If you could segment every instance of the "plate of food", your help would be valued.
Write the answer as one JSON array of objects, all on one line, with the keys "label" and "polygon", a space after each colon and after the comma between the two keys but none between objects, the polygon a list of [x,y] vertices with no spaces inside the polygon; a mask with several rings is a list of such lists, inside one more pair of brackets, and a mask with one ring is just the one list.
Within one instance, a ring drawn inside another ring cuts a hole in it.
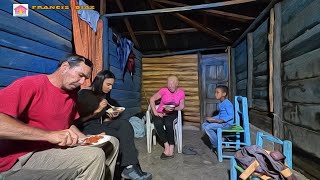
[{"label": "plate of food", "polygon": [[175,108],[177,106],[173,105],[163,105],[163,108],[166,110],[171,110]]},{"label": "plate of food", "polygon": [[120,113],[124,111],[126,109],[123,107],[112,107],[114,108],[110,108],[106,110],[107,113],[111,115],[113,116],[111,117],[117,117]]},{"label": "plate of food", "polygon": [[85,138],[81,138],[79,139],[79,143],[77,143],[81,146],[86,146],[97,147],[101,147],[107,142],[110,140],[111,136],[105,135],[91,135]]}]

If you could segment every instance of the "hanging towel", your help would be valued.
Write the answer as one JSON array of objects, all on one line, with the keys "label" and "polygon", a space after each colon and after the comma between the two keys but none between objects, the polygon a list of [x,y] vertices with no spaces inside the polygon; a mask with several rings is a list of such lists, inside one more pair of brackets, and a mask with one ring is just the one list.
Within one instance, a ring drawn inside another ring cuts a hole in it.
[{"label": "hanging towel", "polygon": [[129,40],[125,38],[119,38],[117,44],[118,42],[117,51],[118,59],[121,69],[122,76],[124,77],[125,72],[125,68],[128,60],[129,55],[133,46],[133,43]]},{"label": "hanging towel", "polygon": [[[92,29],[93,29],[95,33],[96,32],[98,20],[99,20],[100,15],[97,11],[91,10],[83,10],[79,9],[78,12],[79,17],[83,20],[87,22]],[[79,0],[79,5],[82,6],[89,6],[86,3],[81,0]]]}]

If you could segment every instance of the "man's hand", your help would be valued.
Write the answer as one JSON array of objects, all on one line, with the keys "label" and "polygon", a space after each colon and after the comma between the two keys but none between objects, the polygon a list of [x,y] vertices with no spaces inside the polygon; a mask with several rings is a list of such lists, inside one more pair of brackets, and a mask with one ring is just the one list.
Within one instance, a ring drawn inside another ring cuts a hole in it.
[{"label": "man's hand", "polygon": [[70,129],[65,129],[67,130],[56,131],[52,131],[47,134],[48,143],[49,142],[53,144],[56,144],[60,146],[72,146],[78,143],[78,139],[79,137],[74,131]]}]

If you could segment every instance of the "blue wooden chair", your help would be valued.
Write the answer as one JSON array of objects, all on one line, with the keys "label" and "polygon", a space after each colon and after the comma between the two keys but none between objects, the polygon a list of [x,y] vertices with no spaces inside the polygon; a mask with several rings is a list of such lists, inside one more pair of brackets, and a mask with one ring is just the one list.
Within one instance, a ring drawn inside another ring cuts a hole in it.
[{"label": "blue wooden chair", "polygon": [[[220,129],[222,128],[217,129],[217,140],[218,138],[217,150],[218,158],[219,162],[223,162],[223,158],[231,158],[234,156],[224,155],[223,154],[223,148],[235,148],[236,150],[240,149],[241,146],[250,145],[251,145],[250,134],[249,118],[248,113],[247,98],[245,97],[239,96],[235,96],[235,123],[232,127],[231,129]],[[228,141],[223,141],[223,134],[225,134],[224,137],[227,137]],[[243,141],[241,141],[241,134],[243,134]]]},{"label": "blue wooden chair", "polygon": [[[286,159],[287,160],[285,160],[288,167],[292,170],[292,142],[287,140],[283,140],[283,141],[277,138],[270,135],[263,134],[262,132],[257,132],[256,137],[256,145],[260,146],[258,147],[263,147],[264,140],[270,141],[270,142],[278,144],[282,146],[282,153],[285,155]],[[242,167],[238,166],[236,161],[234,157],[232,157],[231,160],[230,179],[233,180],[237,180],[238,178],[237,171],[242,172],[240,173],[244,172],[244,169]],[[260,178],[256,176],[253,176],[249,178],[252,179],[260,179]]]}]

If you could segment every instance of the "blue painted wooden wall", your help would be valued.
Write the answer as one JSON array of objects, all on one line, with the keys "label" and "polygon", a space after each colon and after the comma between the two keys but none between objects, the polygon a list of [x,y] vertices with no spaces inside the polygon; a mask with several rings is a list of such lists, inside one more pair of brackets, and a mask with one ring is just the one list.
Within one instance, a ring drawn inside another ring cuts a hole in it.
[{"label": "blue painted wooden wall", "polygon": [[[125,72],[125,75],[122,74],[120,68],[120,64],[118,60],[117,49],[116,51],[117,45],[113,40],[113,32],[111,28],[105,28],[104,45],[104,68],[108,69],[114,73],[116,77],[115,83],[111,92],[111,98],[115,100],[122,106],[126,108],[125,112],[121,114],[122,115],[118,118],[127,119],[132,116],[141,111],[141,89],[142,67],[142,54],[134,48],[133,52],[135,56],[135,66],[134,73],[132,77],[129,72]],[[108,22],[106,18],[103,17],[104,27],[108,27]]]},{"label": "blue painted wooden wall", "polygon": [[70,10],[35,10],[29,9],[29,17],[13,17],[12,12],[13,8],[13,4],[19,3],[24,4],[29,4],[29,8],[33,5],[69,5],[67,0],[15,0],[7,0],[1,1],[0,10],[0,52],[1,56],[0,65],[0,89],[8,85],[13,81],[20,77],[42,73],[48,74],[53,72],[56,68],[60,59],[72,52],[72,34],[71,27],[72,27]]},{"label": "blue painted wooden wall", "polygon": [[236,95],[245,96],[247,96],[247,76],[248,72],[247,63],[247,42],[245,38],[239,45],[235,47],[235,63],[236,81]]}]

